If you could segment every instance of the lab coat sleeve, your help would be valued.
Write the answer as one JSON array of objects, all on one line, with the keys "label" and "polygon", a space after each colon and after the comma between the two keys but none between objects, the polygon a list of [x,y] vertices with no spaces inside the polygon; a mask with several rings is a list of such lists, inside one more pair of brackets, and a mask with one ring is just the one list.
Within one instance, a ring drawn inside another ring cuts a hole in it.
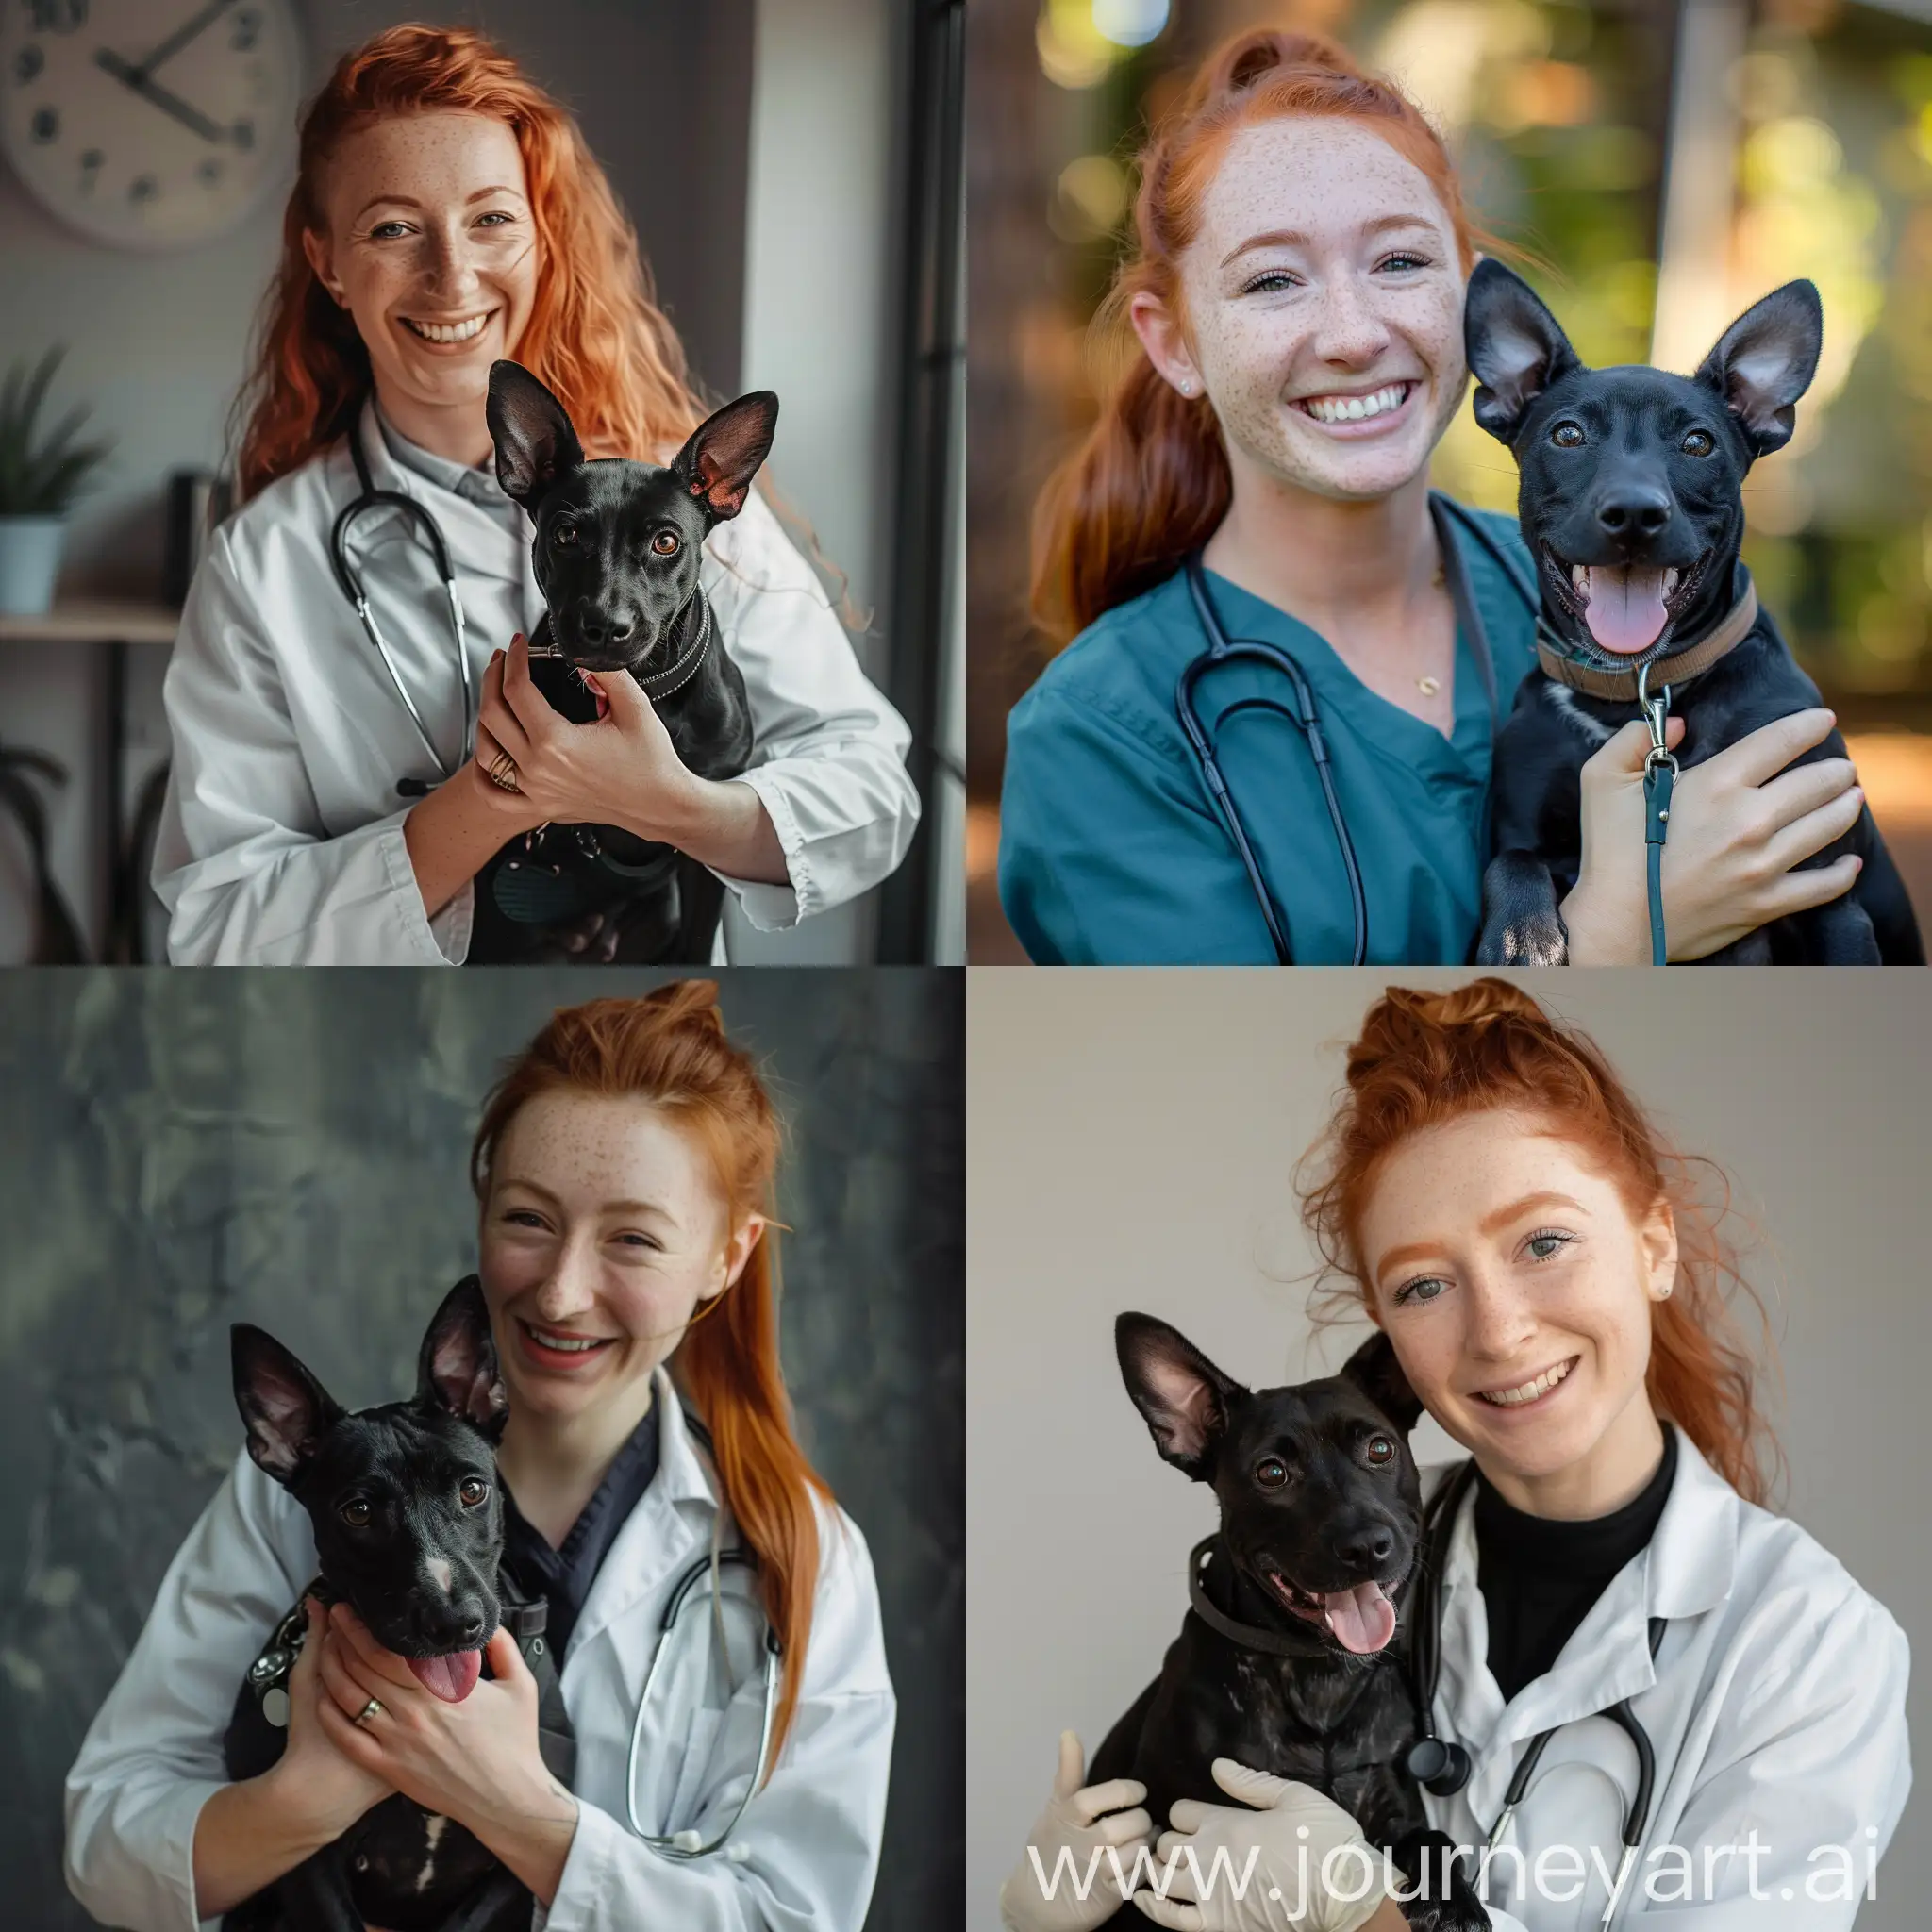
[{"label": "lab coat sleeve", "polygon": [[1094,694],[1037,686],[1009,719],[1002,805],[999,886],[1008,919],[1032,960],[1042,965],[1273,963],[1273,945],[1241,861],[1194,773],[1150,738],[1144,718]]},{"label": "lab coat sleeve", "polygon": [[[651,1850],[612,1815],[580,1799],[576,1830],[555,1898],[532,1917],[538,1932],[859,1932],[870,1902],[882,1839],[896,1705],[886,1666],[875,1581],[862,1536],[847,1519],[820,1511],[822,1563],[803,1688],[793,1726],[772,1776],[747,1807],[725,1848],[703,1858],[678,1862]],[[750,1740],[750,1753],[739,1763],[714,1764],[693,1824],[708,1838],[724,1827],[751,1778],[763,1682],[756,1673],[741,1689],[720,1732]]]},{"label": "lab coat sleeve", "polygon": [[[720,568],[706,575],[706,590],[745,684],[756,737],[754,762],[740,779],[758,792],[776,831],[791,883],[776,885],[719,874],[757,929],[780,929],[856,896],[887,877],[904,858],[919,818],[921,803],[904,762],[911,735],[903,718],[863,673],[842,625],[810,566],[787,537],[769,505],[754,491],[741,515],[714,533],[709,553]],[[921,640],[904,640],[900,648],[917,648]]]},{"label": "lab coat sleeve", "polygon": [[460,961],[467,944],[467,896],[462,894],[433,922],[427,917],[401,829],[408,808],[350,832],[328,836],[291,721],[281,667],[259,598],[251,593],[225,530],[218,534],[192,585],[163,687],[174,757],[156,850],[153,885],[169,912],[168,956],[175,964],[443,964]]},{"label": "lab coat sleeve", "polygon": [[1704,1769],[1670,1839],[1689,1859],[1647,1855],[1631,1875],[1624,1909],[1630,1919],[1680,1932],[1841,1932],[1851,1927],[1903,1809],[1911,1783],[1906,1708],[1909,1659],[1907,1640],[1891,1616],[1847,1579],[1848,1591],[1820,1606],[1815,1584],[1770,1592],[1738,1655]]},{"label": "lab coat sleeve", "polygon": [[143,1932],[194,1932],[197,1917],[192,1873],[192,1837],[201,1807],[228,1781],[221,1747],[242,1682],[264,1638],[308,1581],[286,1521],[295,1506],[280,1508],[270,1493],[275,1485],[242,1454],[169,1565],[135,1648],[91,1725],[65,1783],[65,1875],[72,1895],[101,1924]]}]

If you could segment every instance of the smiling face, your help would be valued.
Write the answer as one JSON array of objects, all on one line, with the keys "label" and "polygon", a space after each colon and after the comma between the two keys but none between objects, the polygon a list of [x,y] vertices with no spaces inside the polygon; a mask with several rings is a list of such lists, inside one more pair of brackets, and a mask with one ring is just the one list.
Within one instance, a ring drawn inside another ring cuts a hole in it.
[{"label": "smiling face", "polygon": [[674,1348],[699,1307],[737,1280],[765,1224],[754,1214],[734,1228],[712,1163],[701,1143],[668,1114],[641,1097],[604,1097],[563,1089],[530,1099],[513,1115],[496,1149],[482,1214],[479,1268],[499,1362],[514,1417],[562,1423],[613,1402],[643,1412],[649,1375]]},{"label": "smiling face", "polygon": [[488,116],[438,111],[381,118],[346,135],[329,161],[324,195],[327,232],[305,236],[305,248],[319,278],[350,313],[370,355],[377,393],[385,412],[404,434],[429,446],[449,441],[430,426],[449,411],[463,411],[469,429],[463,460],[475,459],[491,363],[514,352],[530,315],[537,283],[539,255],[521,154],[509,125]]},{"label": "smiling face", "polygon": [[1461,334],[1462,276],[1451,220],[1425,175],[1377,135],[1346,121],[1303,116],[1262,123],[1236,133],[1206,194],[1200,229],[1180,261],[1186,330],[1150,296],[1137,301],[1132,319],[1158,369],[1186,393],[1206,390],[1223,428],[1239,490],[1244,472],[1334,500],[1368,500],[1386,496],[1419,475],[1459,404],[1465,378]]},{"label": "smiling face", "polygon": [[1607,1513],[1639,1491],[1661,1452],[1660,1429],[1645,1391],[1653,1306],[1675,1279],[1677,1241],[1667,1203],[1634,1216],[1614,1180],[1546,1122],[1519,1113],[1491,1110],[1415,1133],[1388,1154],[1375,1174],[1360,1224],[1360,1249],[1374,1307],[1415,1395],[1451,1436],[1470,1450],[1505,1499],[1533,1514],[1582,1518]]}]

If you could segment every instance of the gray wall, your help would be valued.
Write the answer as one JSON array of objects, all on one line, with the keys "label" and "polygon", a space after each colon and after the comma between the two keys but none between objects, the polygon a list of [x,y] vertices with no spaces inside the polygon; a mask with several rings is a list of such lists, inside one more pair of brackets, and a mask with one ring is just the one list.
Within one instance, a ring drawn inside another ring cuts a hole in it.
[{"label": "gray wall", "polygon": [[[288,1341],[346,1405],[364,1407],[407,1392],[423,1324],[443,1290],[474,1266],[475,1212],[464,1163],[479,1100],[497,1069],[559,1005],[598,992],[642,990],[666,975],[608,971],[594,989],[569,973],[13,973],[0,1006],[0,1757],[14,1801],[0,1810],[0,1887],[8,1923],[49,1932],[88,1924],[61,1882],[61,1783],[86,1726],[138,1634],[165,1565],[232,1460],[240,1432],[228,1378],[228,1324],[251,1319]],[[870,1926],[883,1932],[960,1924],[963,1715],[963,991],[958,974],[727,974],[722,1004],[732,1032],[759,1051],[791,1127],[779,1211],[793,1230],[784,1251],[783,1353],[807,1449],[868,1537],[877,1569],[899,1717],[886,1847]]]},{"label": "gray wall", "polygon": [[[1333,1373],[1364,1327],[1331,1336],[1307,1355],[1307,1247],[1288,1179],[1341,1078],[1341,1051],[1388,973],[1114,970],[1041,974],[984,969],[970,984],[968,1357],[973,1395],[967,1501],[974,1585],[968,1628],[968,1923],[993,1924],[995,1893],[1050,1786],[1058,1729],[1077,1728],[1090,1753],[1153,1674],[1185,1611],[1184,1555],[1214,1524],[1211,1498],[1159,1461],[1122,1386],[1111,1344],[1114,1315],[1137,1307],[1172,1320],[1228,1372],[1257,1384]],[[1922,1759],[1932,1722],[1932,1564],[1924,1532],[1925,1372],[1932,1338],[1924,1279],[1926,1149],[1932,1131],[1932,983],[1924,973],[1716,972],[1524,974],[1539,997],[1589,1030],[1680,1145],[1722,1161],[1763,1240],[1748,1274],[1771,1305],[1786,1382],[1768,1391],[1792,1473],[1784,1510],[1817,1537],[1904,1626],[1918,1658],[1909,1705]],[[1932,1868],[1924,1797],[1915,1794],[1893,1840],[1859,1932],[1905,1932],[1923,1924]],[[1432,1423],[1415,1444],[1424,1460],[1459,1453]],[[1415,970],[1403,982],[1441,987],[1469,974]]]}]

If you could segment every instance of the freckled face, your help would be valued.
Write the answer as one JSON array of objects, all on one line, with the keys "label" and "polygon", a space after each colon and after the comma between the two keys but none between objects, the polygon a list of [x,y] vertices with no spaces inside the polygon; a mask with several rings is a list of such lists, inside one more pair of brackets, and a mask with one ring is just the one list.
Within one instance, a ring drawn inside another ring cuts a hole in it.
[{"label": "freckled face", "polygon": [[1641,1438],[1650,1409],[1643,1381],[1649,1360],[1652,1302],[1674,1279],[1677,1247],[1668,1210],[1633,1219],[1617,1186],[1547,1123],[1514,1111],[1475,1114],[1412,1135],[1386,1157],[1373,1187],[1359,1233],[1377,1318],[1423,1406],[1491,1472],[1530,1482],[1570,1470]]},{"label": "freckled face", "polygon": [[[764,1223],[755,1216],[734,1235],[710,1159],[694,1139],[648,1101],[562,1091],[530,1100],[513,1116],[499,1143],[482,1215],[479,1271],[512,1408],[562,1416],[610,1400],[640,1383],[671,1353],[697,1308],[735,1281]],[[540,1338],[598,1341],[593,1349],[559,1352],[546,1349]]]},{"label": "freckled face", "polygon": [[330,159],[324,192],[328,231],[304,238],[316,274],[348,309],[369,352],[378,392],[393,411],[396,397],[435,408],[485,402],[491,361],[512,356],[532,310],[540,260],[521,154],[508,125],[488,116],[455,110],[388,116],[348,133]]},{"label": "freckled face", "polygon": [[1349,122],[1302,116],[1259,124],[1235,135],[1206,196],[1202,227],[1181,260],[1182,281],[1193,356],[1236,461],[1326,498],[1359,501],[1385,496],[1419,475],[1459,405],[1466,377],[1461,327],[1464,282],[1450,221],[1426,175],[1376,135]]}]

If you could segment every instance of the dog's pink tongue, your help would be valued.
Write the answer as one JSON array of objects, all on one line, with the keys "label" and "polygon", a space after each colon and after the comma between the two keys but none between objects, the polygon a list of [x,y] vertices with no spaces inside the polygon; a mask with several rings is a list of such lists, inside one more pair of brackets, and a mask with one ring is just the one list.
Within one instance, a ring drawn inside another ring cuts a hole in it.
[{"label": "dog's pink tongue", "polygon": [[1394,1607],[1375,1582],[1367,1582],[1349,1591],[1326,1594],[1323,1599],[1325,1618],[1332,1632],[1347,1650],[1356,1654],[1373,1654],[1384,1648],[1394,1633],[1396,1619]]},{"label": "dog's pink tongue", "polygon": [[405,1659],[413,1674],[432,1694],[444,1701],[458,1703],[465,1700],[480,1678],[481,1651],[464,1651],[442,1657]]},{"label": "dog's pink tongue", "polygon": [[1633,655],[1648,649],[1661,634],[1666,621],[1663,570],[1636,567],[1591,566],[1586,569],[1585,593],[1588,601],[1585,617],[1592,638],[1604,650],[1622,655]]}]

